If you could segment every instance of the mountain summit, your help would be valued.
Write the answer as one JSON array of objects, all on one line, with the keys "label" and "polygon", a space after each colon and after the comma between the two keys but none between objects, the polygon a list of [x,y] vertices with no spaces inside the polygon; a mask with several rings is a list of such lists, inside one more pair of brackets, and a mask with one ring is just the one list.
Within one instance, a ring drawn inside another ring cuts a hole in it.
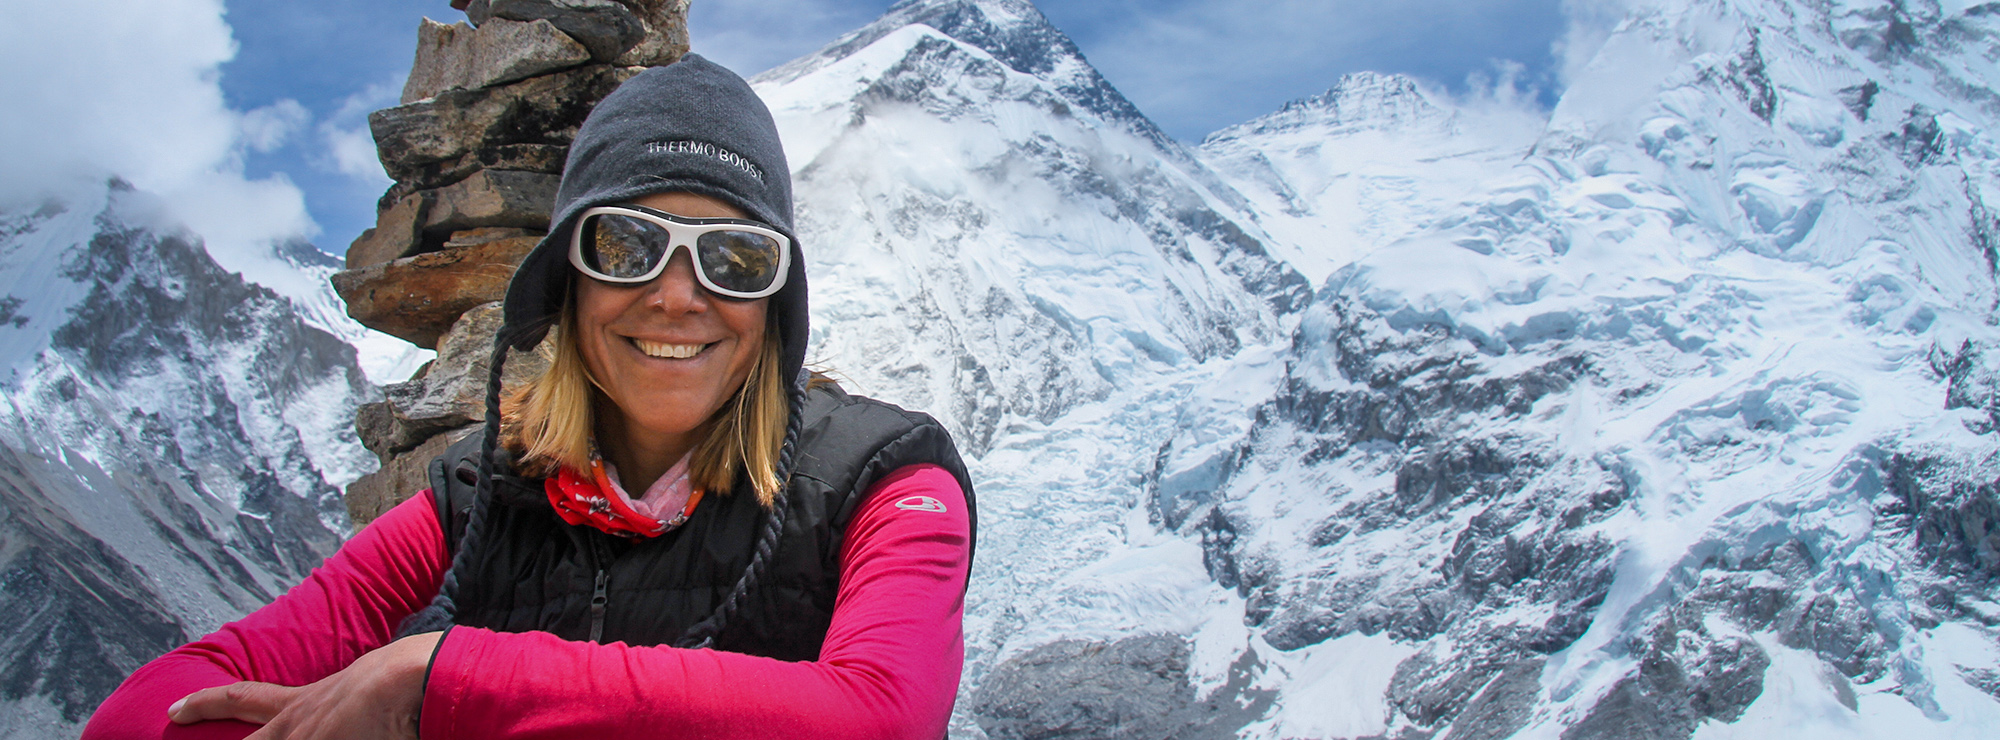
[{"label": "mountain summit", "polygon": [[804,243],[816,277],[817,346],[832,349],[826,361],[855,377],[881,378],[864,389],[894,395],[937,413],[974,452],[991,448],[1009,415],[1043,424],[1125,388],[1132,373],[1187,366],[1273,340],[1308,292],[1304,279],[1270,254],[1235,193],[1177,144],[1157,136],[1151,124],[1123,126],[1130,107],[1076,56],[1073,45],[1024,2],[933,2],[900,4],[877,23],[842,38],[826,49],[752,80],[773,108],[795,169]]},{"label": "mountain summit", "polygon": [[1155,136],[1028,5],[1011,2],[915,2],[758,81],[794,149],[823,357],[865,392],[940,413],[971,451],[986,516],[968,615],[969,669],[955,734],[989,737],[1096,736],[1685,738],[1698,735],[1973,736],[2000,721],[2000,650],[1993,636],[1996,473],[1994,181],[1989,55],[2000,38],[1987,11],[1773,2],[1650,4],[1622,23],[1544,121],[1439,94],[1405,78],[1365,73],[1189,148]]},{"label": "mountain summit", "polygon": [[1085,61],[1081,51],[1028,0],[904,0],[891,7],[883,17],[865,27],[845,35],[815,53],[790,62],[760,76],[761,80],[777,83],[793,80],[811,71],[846,58],[877,43],[886,35],[914,26],[924,26],[981,51],[1013,71],[1036,78],[1056,92],[1062,100],[1102,120],[1163,144],[1170,139]]},{"label": "mountain summit", "polygon": [[266,602],[299,580],[335,548],[348,531],[337,488],[373,462],[351,437],[352,409],[374,392],[357,367],[354,349],[308,323],[291,302],[218,267],[191,236],[155,225],[158,208],[143,194],[116,182],[95,200],[49,204],[32,212],[0,216],[1,344],[6,349],[5,412],[0,414],[0,612],[11,616],[0,630],[0,736],[72,732],[124,676],[143,662]]},{"label": "mountain summit", "polygon": [[[795,172],[801,242],[813,273],[814,361],[860,392],[933,413],[953,430],[981,491],[981,543],[966,606],[967,665],[953,737],[1534,738],[1985,737],[2000,719],[2000,144],[1995,143],[2000,16],[1990,4],[1748,0],[1642,3],[1614,30],[1546,117],[1440,93],[1408,78],[1365,73],[1188,147],[1162,136],[1025,0],[927,0],[899,3],[878,21],[754,81],[781,126]],[[6,638],[11,730],[85,710],[108,675],[271,594],[333,542],[329,486],[366,464],[339,433],[363,387],[346,356],[271,297],[211,267],[188,240],[137,225],[127,194],[0,220],[0,261],[43,296],[0,284],[0,353],[17,364],[0,438],[7,613],[30,615]]]}]

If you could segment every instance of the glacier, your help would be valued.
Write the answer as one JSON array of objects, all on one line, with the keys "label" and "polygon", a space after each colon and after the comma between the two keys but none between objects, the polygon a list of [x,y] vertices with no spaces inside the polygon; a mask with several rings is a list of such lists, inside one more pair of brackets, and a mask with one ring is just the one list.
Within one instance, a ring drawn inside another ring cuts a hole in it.
[{"label": "glacier", "polygon": [[[980,490],[981,538],[966,610],[967,662],[952,737],[1530,738],[1985,737],[2000,727],[2000,224],[1996,141],[2000,4],[1953,0],[1637,0],[1570,78],[1552,111],[1447,94],[1402,76],[1364,73],[1195,143],[1175,142],[1130,104],[1028,0],[906,0],[825,48],[754,78],[787,142],[814,294],[811,361],[856,391],[936,414],[954,432]],[[213,265],[194,239],[160,225],[143,195],[113,186],[100,199],[0,217],[0,357],[10,372],[0,424],[0,610],[22,626],[0,635],[0,738],[64,732],[122,670],[266,600],[339,542],[338,486],[372,465],[350,434],[353,406],[424,359],[349,326],[322,286],[329,265],[305,244],[281,248],[254,268]]]},{"label": "glacier", "polygon": [[940,415],[972,456],[985,525],[967,609],[968,670],[952,733],[978,737],[1976,737],[2000,727],[2000,520],[1994,217],[1993,72],[2000,4],[1729,1],[1637,4],[1543,117],[1449,97],[1405,78],[1363,73],[1190,147],[1162,136],[1026,1],[911,0],[871,25],[756,79],[790,145],[815,289],[815,359],[864,392]]}]

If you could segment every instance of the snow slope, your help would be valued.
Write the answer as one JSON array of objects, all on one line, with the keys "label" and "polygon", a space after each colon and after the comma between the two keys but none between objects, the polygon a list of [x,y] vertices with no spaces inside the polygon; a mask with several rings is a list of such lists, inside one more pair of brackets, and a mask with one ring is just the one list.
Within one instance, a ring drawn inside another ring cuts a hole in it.
[{"label": "snow slope", "polygon": [[1496,101],[1464,108],[1402,76],[1359,73],[1341,79],[1325,93],[1293,102],[1277,112],[1210,134],[1199,147],[1200,155],[1253,203],[1258,220],[1276,237],[1279,252],[1316,284],[1369,251],[1419,233],[1495,175],[1524,159],[1545,123],[1538,114]]},{"label": "snow slope", "polygon": [[[753,80],[777,117],[795,173],[802,236],[813,277],[814,357],[856,390],[934,413],[953,430],[980,483],[982,541],[969,614],[970,689],[998,656],[1046,640],[1045,627],[1079,625],[1035,618],[1040,596],[1123,541],[1143,491],[1143,476],[1181,403],[1224,362],[1249,348],[1282,342],[1309,290],[1305,279],[1270,253],[1241,196],[1140,116],[1025,2],[900,3],[881,20],[811,55]],[[1198,570],[1183,570],[1166,592],[1207,582]],[[979,732],[964,710],[955,723],[961,732]]]},{"label": "snow slope", "polygon": [[317,566],[348,531],[338,487],[373,468],[373,458],[352,439],[352,413],[376,391],[362,376],[351,347],[304,321],[291,302],[218,267],[195,240],[156,228],[157,202],[116,182],[92,200],[50,204],[32,213],[0,215],[0,359],[6,369],[0,418],[0,612],[10,615],[0,633],[0,737],[72,736],[97,703],[138,664],[268,601]]},{"label": "snow slope", "polygon": [[[1620,26],[1532,135],[1394,77],[1364,74],[1188,149],[1158,136],[1028,4],[902,2],[875,24],[758,80],[791,146],[815,283],[815,346],[858,390],[939,414],[960,436],[981,487],[982,541],[968,619],[971,661],[953,732],[966,737],[1208,735],[1259,737],[1658,737],[1786,735],[1802,728],[1857,737],[1977,737],[2000,725],[1996,532],[1996,330],[1992,195],[1994,10],[1986,5],[1711,2],[1645,4]],[[1302,304],[1288,277],[1310,278],[1318,289]]]},{"label": "snow slope", "polygon": [[[1397,76],[1361,75],[1188,148],[1161,135],[1025,0],[907,0],[870,25],[756,80],[787,140],[813,282],[814,357],[857,391],[937,414],[957,436],[979,486],[981,541],[967,608],[968,668],[951,730],[955,737],[1325,737],[1466,738],[1985,737],[2000,727],[2000,312],[1994,213],[2000,4],[1925,1],[1699,0],[1636,3],[1544,121],[1454,101]],[[0,450],[9,555],[5,595],[43,625],[9,641],[56,640],[54,624],[133,614],[117,637],[92,636],[93,671],[17,670],[43,678],[14,717],[56,717],[94,690],[88,681],[267,595],[329,538],[327,485],[361,464],[330,438],[366,385],[338,359],[271,365],[323,342],[260,291],[199,265],[185,241],[124,225],[115,193],[102,203],[8,217],[0,251],[0,343],[16,384]],[[180,321],[159,341],[128,317],[173,317],[220,293],[189,290],[195,272],[241,295],[255,326]],[[177,263],[78,262],[49,256],[84,242]],[[228,477],[223,459],[259,461],[251,478]],[[94,562],[65,582],[43,563]]]},{"label": "snow slope", "polygon": [[[1448,731],[1448,737],[1985,737],[1999,727],[1992,519],[2000,468],[1989,376],[1996,345],[1993,194],[1993,9],[1798,2],[1691,2],[1635,11],[1566,93],[1528,159],[1485,180],[1463,204],[1421,214],[1422,232],[1379,246],[1333,273],[1303,318],[1280,392],[1251,412],[1270,422],[1224,446],[1190,434],[1165,455],[1157,500],[1166,525],[1205,544],[1210,575],[1241,593],[1249,634],[1229,633],[1229,649],[1273,658],[1280,690],[1299,679],[1295,668],[1357,635],[1386,635],[1415,654],[1395,667],[1364,734]],[[1252,736],[1314,735],[1325,710],[1282,702]],[[1271,136],[1231,142],[1236,151],[1290,151],[1293,141]]]}]

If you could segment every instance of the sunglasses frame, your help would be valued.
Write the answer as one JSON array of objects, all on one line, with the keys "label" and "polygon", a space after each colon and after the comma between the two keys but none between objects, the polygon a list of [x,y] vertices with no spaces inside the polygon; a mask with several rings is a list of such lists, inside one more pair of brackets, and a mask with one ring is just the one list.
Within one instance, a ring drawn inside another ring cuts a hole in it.
[{"label": "sunglasses frame", "polygon": [[[602,282],[617,284],[643,284],[659,278],[679,248],[687,247],[697,282],[710,292],[723,297],[741,300],[752,300],[774,295],[784,287],[788,280],[792,256],[792,242],[787,236],[757,221],[732,218],[693,218],[680,216],[634,204],[591,207],[580,214],[572,231],[569,261],[583,275]],[[584,228],[592,216],[602,214],[627,216],[658,225],[668,233],[669,245],[656,265],[643,275],[625,278],[606,275],[588,267],[582,252]],[[718,231],[743,231],[773,239],[779,246],[777,274],[771,285],[764,289],[748,293],[725,289],[713,283],[702,268],[696,242],[702,235]]]}]

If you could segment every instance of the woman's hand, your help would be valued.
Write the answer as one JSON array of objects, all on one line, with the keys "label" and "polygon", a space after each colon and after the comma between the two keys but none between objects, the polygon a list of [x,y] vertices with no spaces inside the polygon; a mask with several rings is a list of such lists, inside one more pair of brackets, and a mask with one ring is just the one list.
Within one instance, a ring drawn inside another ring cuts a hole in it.
[{"label": "woman's hand", "polygon": [[316,740],[322,738],[416,738],[426,666],[442,633],[430,633],[404,638],[364,655],[344,669],[314,683],[297,688],[257,682],[243,682],[194,692],[169,708],[169,718],[178,725],[217,719],[235,719],[264,726],[248,737],[253,740]]}]

